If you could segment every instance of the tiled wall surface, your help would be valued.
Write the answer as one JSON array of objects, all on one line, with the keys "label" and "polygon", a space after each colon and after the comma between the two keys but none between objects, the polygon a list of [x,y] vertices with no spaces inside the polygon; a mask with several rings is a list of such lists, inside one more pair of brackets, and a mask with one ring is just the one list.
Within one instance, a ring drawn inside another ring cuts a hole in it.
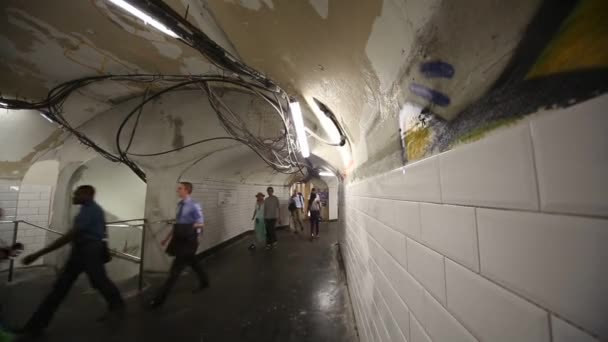
[{"label": "tiled wall surface", "polygon": [[[253,224],[251,218],[253,213],[255,201],[255,194],[262,192],[266,194],[267,185],[253,185],[228,183],[209,181],[198,183],[193,183],[194,187],[192,197],[202,204],[205,221],[205,230],[201,242],[200,250],[205,250],[249,230],[253,230]],[[287,214],[288,188],[277,186],[273,186],[276,195],[281,202],[282,208],[282,223],[285,224],[289,223]],[[225,203],[218,203],[218,197],[220,193],[228,193],[234,197],[232,201]]]},{"label": "tiled wall surface", "polygon": [[[0,181],[0,207],[4,209],[5,217],[3,220],[23,220],[42,227],[48,228],[51,190],[51,186],[31,185],[22,185],[18,182],[10,181]],[[24,255],[30,253],[43,247],[46,241],[46,232],[42,230],[23,223],[19,223],[17,241],[23,243],[25,247]],[[4,244],[11,245],[14,227],[14,225],[8,224],[0,224],[0,238]],[[40,265],[44,261],[41,257],[34,265]],[[8,263],[3,263],[1,267],[2,271],[8,267]],[[21,265],[18,261],[15,266],[20,267]]]},{"label": "tiled wall surface", "polygon": [[608,95],[569,108],[538,114],[507,128],[492,133],[483,139],[385,174],[347,185],[345,191],[342,249],[360,334],[362,341],[421,341],[547,342],[608,341],[608,138]]},{"label": "tiled wall surface", "polygon": [[[0,208],[2,208],[5,216],[0,218],[0,221],[12,221],[16,219],[17,212],[18,190],[20,185],[20,181],[4,180],[0,180]],[[4,246],[12,244],[13,232],[14,227],[12,223],[0,223],[0,244]],[[8,262],[0,263],[0,271],[5,271],[8,267]]]}]

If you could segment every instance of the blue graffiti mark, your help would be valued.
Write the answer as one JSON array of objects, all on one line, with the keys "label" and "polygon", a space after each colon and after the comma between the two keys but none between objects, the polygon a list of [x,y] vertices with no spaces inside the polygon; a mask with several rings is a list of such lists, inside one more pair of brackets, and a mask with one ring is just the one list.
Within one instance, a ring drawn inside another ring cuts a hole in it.
[{"label": "blue graffiti mark", "polygon": [[445,62],[439,61],[433,61],[431,62],[425,62],[420,65],[420,72],[427,78],[452,78],[455,72],[454,67],[450,64]]},{"label": "blue graffiti mark", "polygon": [[420,84],[412,83],[409,87],[410,91],[416,95],[426,99],[439,106],[446,107],[450,105],[451,100],[447,95],[435,90],[429,88]]}]

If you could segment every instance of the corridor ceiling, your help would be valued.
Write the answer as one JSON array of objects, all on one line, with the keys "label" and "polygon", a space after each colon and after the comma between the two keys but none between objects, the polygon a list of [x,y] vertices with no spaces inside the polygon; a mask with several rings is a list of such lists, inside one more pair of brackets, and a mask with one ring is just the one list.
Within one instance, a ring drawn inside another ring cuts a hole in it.
[{"label": "corridor ceiling", "polygon": [[[439,122],[452,122],[499,85],[509,83],[509,75],[525,76],[513,59],[528,50],[534,55],[523,63],[529,68],[548,40],[579,1],[565,1],[560,6],[541,0],[406,0],[164,0],[168,5],[224,48],[275,81],[292,96],[307,104],[304,115],[308,126],[321,136],[332,137],[332,127],[325,127],[312,98],[320,99],[335,113],[347,136],[352,156],[339,160],[331,147],[319,147],[317,153],[342,170],[353,166],[353,158],[357,164],[397,166],[402,163],[399,153],[399,114],[408,106],[417,106],[437,116]],[[62,82],[85,76],[137,73],[199,75],[217,71],[199,52],[152,28],[105,0],[72,1],[66,0],[42,1],[4,0],[0,12],[0,90],[3,97],[41,100],[52,87]],[[92,86],[78,92],[65,108],[66,116],[76,127],[121,102],[144,93],[145,87],[110,84]],[[445,150],[452,139],[448,142],[440,141],[427,151]],[[541,18],[541,10],[551,14]]]}]

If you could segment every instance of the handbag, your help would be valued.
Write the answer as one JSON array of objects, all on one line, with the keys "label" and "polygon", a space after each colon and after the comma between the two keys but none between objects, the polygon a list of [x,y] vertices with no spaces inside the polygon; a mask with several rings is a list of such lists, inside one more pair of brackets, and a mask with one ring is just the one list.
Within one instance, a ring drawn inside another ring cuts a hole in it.
[{"label": "handbag", "polygon": [[192,239],[192,238],[196,237],[197,233],[195,229],[193,224],[174,224],[173,227],[173,238],[182,239]]}]

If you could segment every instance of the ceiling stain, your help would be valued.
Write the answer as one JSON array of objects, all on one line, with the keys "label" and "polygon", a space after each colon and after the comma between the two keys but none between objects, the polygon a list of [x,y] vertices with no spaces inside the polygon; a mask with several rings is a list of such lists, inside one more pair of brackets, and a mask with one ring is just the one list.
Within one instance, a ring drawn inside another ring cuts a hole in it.
[{"label": "ceiling stain", "polygon": [[363,115],[371,115],[379,111],[363,113],[364,103],[379,105],[374,89],[377,89],[378,80],[366,56],[365,49],[376,17],[381,13],[383,0],[356,1],[334,0],[328,3],[328,15],[326,19],[319,15],[316,7],[308,1],[274,1],[274,8],[262,7],[257,11],[243,6],[236,2],[226,2],[222,0],[209,0],[209,5],[223,29],[235,45],[245,62],[262,71],[275,80],[291,94],[301,94],[309,100],[314,96],[326,104],[347,123],[352,139],[356,141],[359,136],[357,123]]}]

